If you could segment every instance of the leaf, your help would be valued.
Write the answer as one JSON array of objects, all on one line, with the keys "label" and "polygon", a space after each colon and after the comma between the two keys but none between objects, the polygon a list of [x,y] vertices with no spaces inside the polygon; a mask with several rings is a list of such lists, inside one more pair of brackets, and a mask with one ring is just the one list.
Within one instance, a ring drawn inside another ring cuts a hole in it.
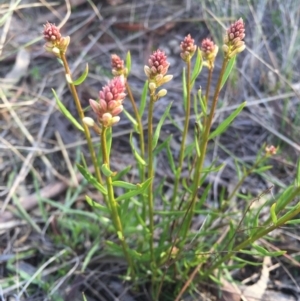
[{"label": "leaf", "polygon": [[102,205],[97,202],[93,201],[90,197],[86,195],[85,197],[87,202],[91,207],[99,209],[104,212],[106,213],[110,213],[109,212],[108,208]]},{"label": "leaf", "polygon": [[131,69],[131,55],[130,51],[128,51],[126,57],[126,67],[128,71],[128,75],[130,73]]},{"label": "leaf", "polygon": [[101,170],[106,177],[110,177],[116,174],[112,171],[110,169],[107,163],[104,163],[103,165],[102,163]]},{"label": "leaf", "polygon": [[138,128],[138,124],[134,117],[132,117],[128,111],[124,108],[123,107],[123,111],[127,118],[133,125],[134,129],[137,133],[139,132]]},{"label": "leaf", "polygon": [[132,167],[130,166],[125,167],[122,171],[118,172],[115,176],[112,177],[112,181],[116,181],[120,179],[130,171]]},{"label": "leaf", "polygon": [[225,131],[232,122],[239,114],[245,106],[246,104],[246,102],[243,102],[240,106],[225,119],[217,128],[217,129],[210,134],[209,139],[212,139],[221,134]]},{"label": "leaf", "polygon": [[195,81],[199,75],[201,71],[203,66],[203,62],[201,52],[198,46],[197,50],[196,59],[194,66],[194,68],[192,72],[191,81],[191,90],[194,85]]},{"label": "leaf", "polygon": [[116,197],[116,202],[120,202],[120,201],[128,199],[133,197],[134,196],[141,194],[147,189],[151,182],[151,178],[149,179],[147,179],[143,184],[137,184],[141,186],[139,187],[141,188],[133,190],[126,193],[122,195],[117,198]]},{"label": "leaf", "polygon": [[72,84],[76,86],[77,86],[84,82],[87,77],[89,69],[88,66],[88,64],[86,64],[86,67],[84,73],[76,80],[70,83]]},{"label": "leaf", "polygon": [[97,179],[87,170],[83,167],[81,165],[77,164],[77,167],[80,172],[89,183],[91,184],[98,190],[105,195],[107,195],[107,191],[105,187],[97,181]]},{"label": "leaf", "polygon": [[276,225],[277,221],[278,221],[276,213],[276,203],[273,203],[270,209],[271,217],[272,218],[272,222]]},{"label": "leaf", "polygon": [[64,105],[60,100],[57,95],[54,89],[52,89],[52,91],[54,95],[56,102],[60,110],[65,117],[78,129],[83,132],[84,130],[83,128],[67,109]]},{"label": "leaf", "polygon": [[139,189],[139,186],[135,184],[130,183],[123,181],[116,181],[112,182],[113,187],[114,186],[123,188],[128,189],[134,190]]},{"label": "leaf", "polygon": [[235,64],[236,56],[233,56],[229,61],[225,70],[222,80],[220,90],[222,89],[228,78]]},{"label": "leaf", "polygon": [[139,115],[142,117],[143,116],[146,104],[146,102],[148,94],[148,84],[149,84],[147,80],[144,85],[141,97],[139,112]]},{"label": "leaf", "polygon": [[207,108],[205,99],[205,95],[203,98],[202,95],[202,91],[203,90],[199,89],[197,94],[200,104],[202,111],[204,115],[207,115]]},{"label": "leaf", "polygon": [[[159,137],[161,128],[164,123],[164,122],[166,118],[169,113],[170,109],[172,105],[172,101],[167,107],[156,128],[155,132],[153,136],[153,142],[152,140],[153,146],[153,150],[154,150],[157,144]],[[149,139],[151,138],[150,136]]]},{"label": "leaf", "polygon": [[146,166],[147,165],[145,161],[140,155],[136,149],[134,144],[133,141],[132,136],[132,132],[130,135],[130,143],[132,150],[133,154],[135,158],[138,162],[140,164],[144,166]]}]

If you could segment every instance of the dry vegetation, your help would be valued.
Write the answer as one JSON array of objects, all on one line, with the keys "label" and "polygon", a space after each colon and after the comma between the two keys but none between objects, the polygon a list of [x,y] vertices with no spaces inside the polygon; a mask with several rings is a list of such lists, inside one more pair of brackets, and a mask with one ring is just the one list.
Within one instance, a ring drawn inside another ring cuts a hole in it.
[{"label": "dry vegetation", "polygon": [[[180,123],[183,115],[176,102],[181,99],[181,75],[182,63],[179,58],[179,43],[188,32],[199,42],[208,36],[221,43],[219,27],[227,25],[238,17],[243,17],[247,32],[246,43],[248,48],[240,55],[237,68],[220,100],[220,108],[215,119],[217,124],[243,101],[247,99],[247,107],[226,133],[211,146],[211,161],[225,162],[226,167],[212,178],[215,193],[209,196],[208,206],[213,206],[218,200],[218,194],[236,183],[235,161],[251,165],[263,143],[278,145],[281,152],[273,159],[273,169],[262,176],[251,176],[241,188],[241,193],[257,196],[273,185],[274,194],[293,181],[300,150],[299,136],[300,116],[300,2],[296,0],[210,1],[191,0],[139,1],[112,0],[102,1],[70,0],[66,1],[0,0],[0,300],[82,300],[81,292],[85,290],[87,300],[150,300],[146,285],[137,291],[119,279],[125,269],[124,263],[99,252],[103,246],[97,222],[90,224],[90,209],[86,207],[84,196],[87,190],[92,197],[94,193],[81,178],[74,167],[80,159],[80,151],[86,152],[86,146],[82,138],[62,116],[56,107],[51,88],[55,89],[73,114],[77,114],[59,65],[44,49],[41,34],[43,24],[47,21],[63,26],[61,31],[70,36],[73,45],[68,54],[73,69],[78,76],[88,62],[90,67],[88,80],[78,90],[86,108],[89,98],[96,98],[98,91],[110,76],[110,54],[117,53],[123,57],[131,50],[133,64],[131,78],[134,93],[138,100],[145,78],[143,67],[150,52],[159,47],[168,53],[174,80],[168,87],[168,97],[163,99],[156,111],[158,121],[168,102],[173,101],[172,116]],[[256,300],[298,300],[300,296],[299,286],[300,246],[299,226],[277,230],[277,240],[266,242],[275,250],[282,247],[289,253],[271,262],[267,272],[268,286]],[[114,155],[113,168],[120,169],[131,163],[128,141],[130,126],[126,118],[122,118],[119,126],[115,128]],[[231,276],[249,285],[257,283],[261,270],[250,267]],[[162,169],[160,177],[166,177],[166,194],[172,187],[172,175],[162,155],[157,165]],[[198,287],[199,293],[195,299],[187,296],[184,300],[210,300],[209,293],[213,288],[204,284]],[[171,122],[164,127],[161,139],[176,132]],[[232,292],[226,300],[240,300],[240,287],[236,288],[235,296]],[[173,152],[179,152],[179,143],[173,142]],[[195,86],[202,86],[201,77]],[[224,284],[224,290],[233,288]],[[248,291],[248,300],[254,300]],[[216,69],[220,68],[217,60]]]}]

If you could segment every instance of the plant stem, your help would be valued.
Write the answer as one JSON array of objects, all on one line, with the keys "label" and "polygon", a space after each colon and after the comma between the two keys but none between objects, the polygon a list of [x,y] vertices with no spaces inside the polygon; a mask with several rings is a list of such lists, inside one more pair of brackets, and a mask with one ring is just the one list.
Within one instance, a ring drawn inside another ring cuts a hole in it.
[{"label": "plant stem", "polygon": [[[103,183],[98,163],[97,159],[93,145],[91,138],[90,132],[88,126],[84,123],[82,121],[85,116],[76,90],[75,85],[71,83],[68,83],[69,87],[75,103],[81,122],[82,125],[84,129],[84,132],[88,146],[92,161],[95,171],[96,177],[99,183]],[[71,74],[69,66],[66,57],[64,53],[63,54],[62,52],[61,57],[64,67],[66,75],[68,75],[71,79]]]},{"label": "plant stem", "polygon": [[[206,87],[205,100],[205,104],[207,110],[208,107],[208,101],[210,89],[211,82],[213,70],[213,69],[212,65],[209,69],[208,78]],[[205,113],[204,117],[204,121],[203,123],[205,127],[206,125],[206,123],[207,117]]]},{"label": "plant stem", "polygon": [[186,63],[187,64],[187,68],[186,89],[187,93],[186,106],[185,118],[184,129],[182,134],[182,138],[179,157],[178,167],[176,173],[175,181],[173,190],[173,194],[171,202],[171,209],[169,210],[173,211],[174,210],[177,194],[179,184],[181,177],[182,168],[184,157],[185,146],[186,138],[187,137],[190,118],[191,96],[191,82],[190,84],[191,78],[190,80],[191,74],[191,62],[189,59]]},{"label": "plant stem", "polygon": [[150,99],[148,115],[148,178],[151,179],[148,190],[148,204],[149,228],[150,234],[149,243],[151,258],[153,264],[156,265],[154,253],[154,244],[153,240],[154,230],[154,215],[153,194],[153,190],[154,172],[153,163],[154,165],[153,158],[153,121],[154,99],[155,91],[150,92]]},{"label": "plant stem", "polygon": [[[140,141],[140,146],[141,156],[144,160],[145,158],[145,146],[144,139],[143,124],[142,124],[140,115],[135,102],[133,96],[131,89],[127,81],[127,79],[125,85],[131,104],[133,108],[136,120],[138,124],[139,137]],[[145,167],[143,164],[139,164],[140,179],[141,183],[145,181]],[[145,222],[146,219],[146,206],[143,206],[143,213],[142,215]],[[144,197],[142,194],[142,198],[144,201]]]},{"label": "plant stem", "polygon": [[[123,229],[122,225],[117,206],[118,206],[116,201],[115,200],[113,187],[112,183],[112,179],[111,175],[106,177],[106,182],[108,194],[108,197],[109,207],[111,211],[111,215],[113,222],[114,226],[116,230],[122,246],[124,254],[129,265],[131,269],[132,276],[134,276],[134,267],[133,262],[128,252],[128,246],[125,240]],[[107,128],[103,126],[101,136],[101,143],[103,159],[104,164],[107,164],[107,168],[110,169],[109,158],[107,150],[107,146],[106,137]]]},{"label": "plant stem", "polygon": [[191,200],[187,209],[189,213],[187,217],[187,222],[185,223],[185,227],[183,236],[183,240],[185,240],[192,221],[193,214],[195,205],[195,200],[196,202],[199,187],[201,178],[202,169],[206,153],[209,137],[210,130],[212,123],[213,118],[216,108],[221,87],[222,81],[229,59],[225,57],[223,62],[218,81],[213,98],[212,106],[205,126],[201,145],[200,146],[200,155],[197,160],[195,171],[195,178],[193,188],[193,192]]}]

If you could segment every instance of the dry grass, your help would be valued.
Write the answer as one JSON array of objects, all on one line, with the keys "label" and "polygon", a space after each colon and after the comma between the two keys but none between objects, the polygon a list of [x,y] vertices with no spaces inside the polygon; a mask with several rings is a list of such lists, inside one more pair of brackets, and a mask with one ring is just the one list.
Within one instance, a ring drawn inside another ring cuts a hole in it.
[{"label": "dry grass", "polygon": [[[117,300],[149,300],[146,285],[143,291],[133,294],[130,287],[119,281],[118,277],[124,270],[124,263],[98,253],[103,247],[99,225],[96,221],[91,223],[94,213],[85,210],[84,193],[89,189],[76,173],[74,162],[79,160],[80,151],[85,151],[85,143],[58,111],[50,89],[54,88],[72,112],[76,114],[59,64],[43,50],[41,36],[42,25],[47,21],[62,25],[64,33],[71,36],[72,44],[69,55],[73,70],[79,75],[88,61],[90,68],[88,80],[80,87],[79,92],[85,106],[110,76],[110,55],[115,52],[124,56],[130,49],[134,62],[131,78],[136,97],[142,89],[144,78],[142,66],[151,50],[160,47],[169,53],[174,82],[169,88],[169,95],[156,111],[158,120],[168,101],[174,100],[172,115],[179,121],[184,117],[176,103],[181,89],[180,71],[182,67],[176,46],[188,32],[198,41],[209,35],[219,42],[222,38],[215,28],[226,25],[238,17],[243,17],[247,27],[247,50],[243,54],[237,69],[221,99],[222,106],[215,118],[217,124],[243,101],[247,99],[247,108],[226,133],[211,146],[211,159],[226,163],[226,168],[214,178],[215,193],[210,197],[212,202],[216,201],[220,187],[230,186],[235,181],[235,159],[244,164],[252,162],[263,143],[279,145],[281,151],[274,161],[274,168],[263,177],[251,177],[240,190],[245,194],[258,195],[273,183],[277,192],[294,179],[296,161],[300,151],[299,135],[300,55],[300,2],[292,0],[221,1],[203,3],[199,0],[175,1],[145,1],[141,2],[110,0],[99,2],[75,0],[71,2],[56,1],[50,2],[12,1],[0,4],[0,204],[0,300],[82,300],[81,291],[87,291],[87,300]],[[281,229],[282,242],[290,250],[295,262],[283,257],[276,270],[283,271],[278,279],[283,286],[291,282],[296,291],[295,266],[299,265],[299,232],[296,226],[293,230]],[[129,150],[127,137],[130,131],[128,121],[124,118],[115,133],[114,156],[116,169],[130,164]],[[164,128],[166,136],[175,130],[170,123]],[[172,174],[167,171],[160,176],[167,176],[168,181],[172,183]],[[178,152],[179,144],[174,143],[173,151]],[[200,78],[196,86],[202,85]],[[157,164],[164,166],[163,160]]]}]

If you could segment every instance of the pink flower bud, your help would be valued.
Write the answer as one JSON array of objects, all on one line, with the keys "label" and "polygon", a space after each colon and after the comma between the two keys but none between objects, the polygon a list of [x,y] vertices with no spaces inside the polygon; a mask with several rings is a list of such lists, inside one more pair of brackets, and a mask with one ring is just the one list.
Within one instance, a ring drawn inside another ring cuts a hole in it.
[{"label": "pink flower bud", "polygon": [[180,46],[182,52],[180,54],[181,58],[185,61],[189,61],[191,59],[195,52],[198,46],[194,45],[194,39],[192,39],[190,34],[188,34],[181,43]]}]

